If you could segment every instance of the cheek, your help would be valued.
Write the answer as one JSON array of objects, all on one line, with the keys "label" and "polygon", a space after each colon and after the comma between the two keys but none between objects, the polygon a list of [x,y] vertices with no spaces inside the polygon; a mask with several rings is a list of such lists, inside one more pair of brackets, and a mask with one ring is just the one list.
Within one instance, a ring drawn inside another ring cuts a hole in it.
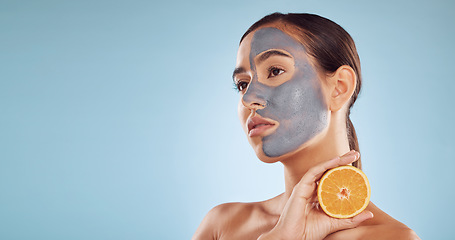
[{"label": "cheek", "polygon": [[298,116],[295,115],[305,114],[309,108],[311,108],[312,104],[314,104],[314,98],[314,92],[315,90],[308,87],[302,86],[295,86],[290,94],[288,94],[288,99],[289,103],[288,105],[288,109],[291,114],[289,117],[293,118]]},{"label": "cheek", "polygon": [[309,89],[308,84],[303,83],[295,80],[290,82],[285,83],[275,90],[273,96],[271,96],[270,101],[273,104],[270,107],[270,115],[276,115],[272,117],[278,118],[282,120],[291,120],[305,113],[306,107],[307,109],[309,104],[308,98],[310,94],[308,93],[314,90],[313,89]]},{"label": "cheek", "polygon": [[246,125],[247,119],[250,113],[250,111],[243,105],[241,100],[239,100],[238,107],[238,113],[240,122],[245,132],[247,132]]}]

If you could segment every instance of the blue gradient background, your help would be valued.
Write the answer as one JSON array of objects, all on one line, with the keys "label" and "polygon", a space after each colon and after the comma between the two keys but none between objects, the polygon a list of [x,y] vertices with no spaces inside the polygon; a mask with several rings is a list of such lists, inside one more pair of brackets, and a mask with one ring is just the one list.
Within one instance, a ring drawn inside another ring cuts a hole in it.
[{"label": "blue gradient background", "polygon": [[358,133],[365,169],[372,186],[372,201],[392,216],[410,226],[424,239],[448,239],[453,236],[454,162],[454,79],[455,5],[453,1],[251,1],[170,1],[166,3],[149,1],[2,1],[0,8],[0,239],[190,239],[206,212],[219,203],[234,201],[257,201],[272,197],[283,191],[282,167],[278,164],[268,165],[257,160],[244,135],[237,118],[237,94],[232,88],[231,77],[240,36],[254,21],[271,12],[312,12],[330,18],[344,27],[355,39],[362,62],[364,82],[363,89],[351,116]]}]

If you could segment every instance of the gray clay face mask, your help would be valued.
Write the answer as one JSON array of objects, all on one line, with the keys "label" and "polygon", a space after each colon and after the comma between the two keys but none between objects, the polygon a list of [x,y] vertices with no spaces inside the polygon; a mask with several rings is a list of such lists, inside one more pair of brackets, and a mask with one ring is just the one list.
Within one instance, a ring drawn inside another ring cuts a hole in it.
[{"label": "gray clay face mask", "polygon": [[[266,156],[271,157],[278,157],[296,150],[323,130],[328,125],[328,109],[323,98],[320,80],[318,78],[315,70],[310,63],[303,45],[285,33],[278,29],[274,28],[263,28],[256,31],[252,39],[249,59],[252,71],[254,75],[243,97],[244,102],[265,102],[265,107],[256,111],[261,116],[275,120],[279,122],[279,126],[275,132],[267,136],[263,137],[263,151]],[[278,86],[268,86],[258,81],[258,76],[254,60],[257,55],[271,49],[281,49],[286,51],[292,55],[295,61],[295,69],[294,73],[290,79]]]}]

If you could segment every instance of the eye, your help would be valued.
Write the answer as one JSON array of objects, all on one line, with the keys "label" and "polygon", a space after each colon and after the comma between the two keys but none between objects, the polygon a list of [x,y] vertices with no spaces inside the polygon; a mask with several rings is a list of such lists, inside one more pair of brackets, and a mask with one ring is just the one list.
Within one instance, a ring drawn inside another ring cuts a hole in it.
[{"label": "eye", "polygon": [[284,70],[280,68],[274,67],[270,67],[268,71],[269,71],[269,75],[268,78],[275,77],[285,72],[284,71]]},{"label": "eye", "polygon": [[244,81],[240,81],[235,84],[236,85],[236,89],[240,92],[244,91],[248,86],[248,82]]}]

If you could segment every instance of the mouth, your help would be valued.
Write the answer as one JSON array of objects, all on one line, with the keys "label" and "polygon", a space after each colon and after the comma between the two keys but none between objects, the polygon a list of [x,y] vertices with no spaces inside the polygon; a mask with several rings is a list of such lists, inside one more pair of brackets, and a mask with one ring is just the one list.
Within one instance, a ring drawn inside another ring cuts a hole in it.
[{"label": "mouth", "polygon": [[248,133],[249,137],[263,136],[267,135],[271,132],[276,128],[278,124],[257,115],[256,116],[248,119],[247,123],[248,129]]}]

